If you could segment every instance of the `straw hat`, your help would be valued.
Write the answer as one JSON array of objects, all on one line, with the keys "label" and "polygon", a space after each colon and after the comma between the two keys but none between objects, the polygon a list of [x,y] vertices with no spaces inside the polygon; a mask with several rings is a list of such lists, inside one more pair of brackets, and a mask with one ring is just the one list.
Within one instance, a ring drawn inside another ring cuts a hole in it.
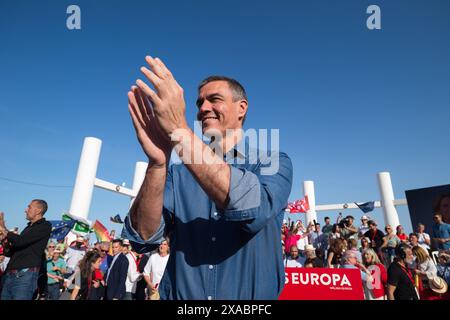
[{"label": "straw hat", "polygon": [[448,288],[448,284],[446,282],[443,278],[437,276],[430,279],[429,280],[429,285],[432,291],[439,294],[443,294],[447,292]]},{"label": "straw hat", "polygon": [[315,251],[315,247],[314,249],[313,245],[309,244],[306,244],[304,250],[307,251]]}]

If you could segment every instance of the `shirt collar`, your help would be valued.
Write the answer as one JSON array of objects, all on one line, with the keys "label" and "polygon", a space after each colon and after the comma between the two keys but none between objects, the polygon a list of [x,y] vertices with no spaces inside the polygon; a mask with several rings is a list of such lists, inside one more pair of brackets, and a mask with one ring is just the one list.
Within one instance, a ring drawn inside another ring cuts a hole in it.
[{"label": "shirt collar", "polygon": [[[45,219],[44,217],[40,219],[33,223],[33,225],[42,223],[46,220]],[[32,224],[32,222],[28,222],[27,226],[31,226]]]}]

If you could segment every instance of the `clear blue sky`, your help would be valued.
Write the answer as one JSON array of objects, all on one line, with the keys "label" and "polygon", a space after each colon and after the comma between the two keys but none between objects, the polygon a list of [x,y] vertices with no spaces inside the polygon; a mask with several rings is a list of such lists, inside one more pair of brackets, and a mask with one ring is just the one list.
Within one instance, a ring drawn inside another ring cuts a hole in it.
[{"label": "clear blue sky", "polygon": [[[184,1],[0,1],[0,177],[50,185],[72,186],[74,182],[84,136],[94,136],[104,140],[98,172],[98,178],[131,186],[135,162],[146,160],[136,140],[127,109],[126,92],[139,76],[146,54],[162,57],[185,90],[188,120],[192,124],[195,113],[196,87],[199,81],[210,74],[224,74],[239,79],[247,89],[250,105],[246,126],[256,128],[280,128],[281,148],[289,154],[294,164],[294,182],[290,200],[301,198],[303,180],[315,180],[317,204],[379,200],[376,172],[390,171],[396,198],[405,198],[405,190],[449,183],[450,55],[450,2],[417,0],[364,1],[360,0],[332,1],[216,1],[206,0]],[[24,210],[30,199],[43,198],[49,202],[48,219],[59,219],[62,211],[69,210],[72,188],[50,188],[0,181],[0,210],[5,212],[9,227],[25,227]],[[96,189],[89,216],[91,220],[100,219],[108,228],[119,227],[108,222],[109,216],[127,213],[129,199]],[[372,3],[381,7],[382,30],[369,31],[366,26],[366,9]],[[74,3],[81,7],[81,30],[71,31],[66,28],[66,7]],[[407,207],[400,207],[398,211],[407,231],[411,230]],[[382,222],[382,211],[376,210],[373,216]],[[345,214],[361,215],[361,211],[347,210]],[[333,219],[338,212],[327,212]]]}]

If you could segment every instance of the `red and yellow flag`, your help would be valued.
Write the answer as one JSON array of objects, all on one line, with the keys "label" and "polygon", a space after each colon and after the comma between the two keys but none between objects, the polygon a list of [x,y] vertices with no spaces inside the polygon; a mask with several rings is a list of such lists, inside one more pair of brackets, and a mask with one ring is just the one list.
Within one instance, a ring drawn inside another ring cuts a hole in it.
[{"label": "red and yellow flag", "polygon": [[110,241],[112,240],[107,229],[100,221],[96,220],[92,228],[97,237],[98,241]]}]

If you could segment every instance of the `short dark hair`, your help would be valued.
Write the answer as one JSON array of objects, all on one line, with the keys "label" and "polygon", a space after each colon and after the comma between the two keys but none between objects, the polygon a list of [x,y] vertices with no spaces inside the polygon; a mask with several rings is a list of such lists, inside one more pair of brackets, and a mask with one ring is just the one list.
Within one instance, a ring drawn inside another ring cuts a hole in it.
[{"label": "short dark hair", "polygon": [[349,215],[345,218],[348,219],[356,220],[355,219],[353,216]]},{"label": "short dark hair", "polygon": [[115,239],[111,242],[114,244],[115,243],[119,243],[122,247],[123,245],[123,241],[120,239]]},{"label": "short dark hair", "polygon": [[418,234],[415,232],[413,232],[409,234],[409,237],[414,236],[418,238],[419,238]]},{"label": "short dark hair", "polygon": [[[248,101],[247,95],[245,90],[243,86],[236,80],[232,78],[226,76],[218,75],[211,75],[213,76],[208,76],[208,77],[201,81],[198,87],[198,92],[200,92],[201,88],[207,84],[211,82],[218,81],[223,81],[227,82],[233,94],[233,102],[235,102],[239,100],[244,100]],[[246,117],[247,114],[245,114],[242,120],[242,125],[245,121]]]},{"label": "short dark hair", "polygon": [[33,199],[32,202],[36,202],[39,206],[41,210],[42,215],[44,215],[48,209],[48,205],[46,201],[41,199]]},{"label": "short dark hair", "polygon": [[330,219],[330,217],[326,216],[324,219],[324,221],[328,219]]},{"label": "short dark hair", "polygon": [[377,223],[373,220],[369,220],[368,223],[369,227],[371,225],[377,226]]}]

